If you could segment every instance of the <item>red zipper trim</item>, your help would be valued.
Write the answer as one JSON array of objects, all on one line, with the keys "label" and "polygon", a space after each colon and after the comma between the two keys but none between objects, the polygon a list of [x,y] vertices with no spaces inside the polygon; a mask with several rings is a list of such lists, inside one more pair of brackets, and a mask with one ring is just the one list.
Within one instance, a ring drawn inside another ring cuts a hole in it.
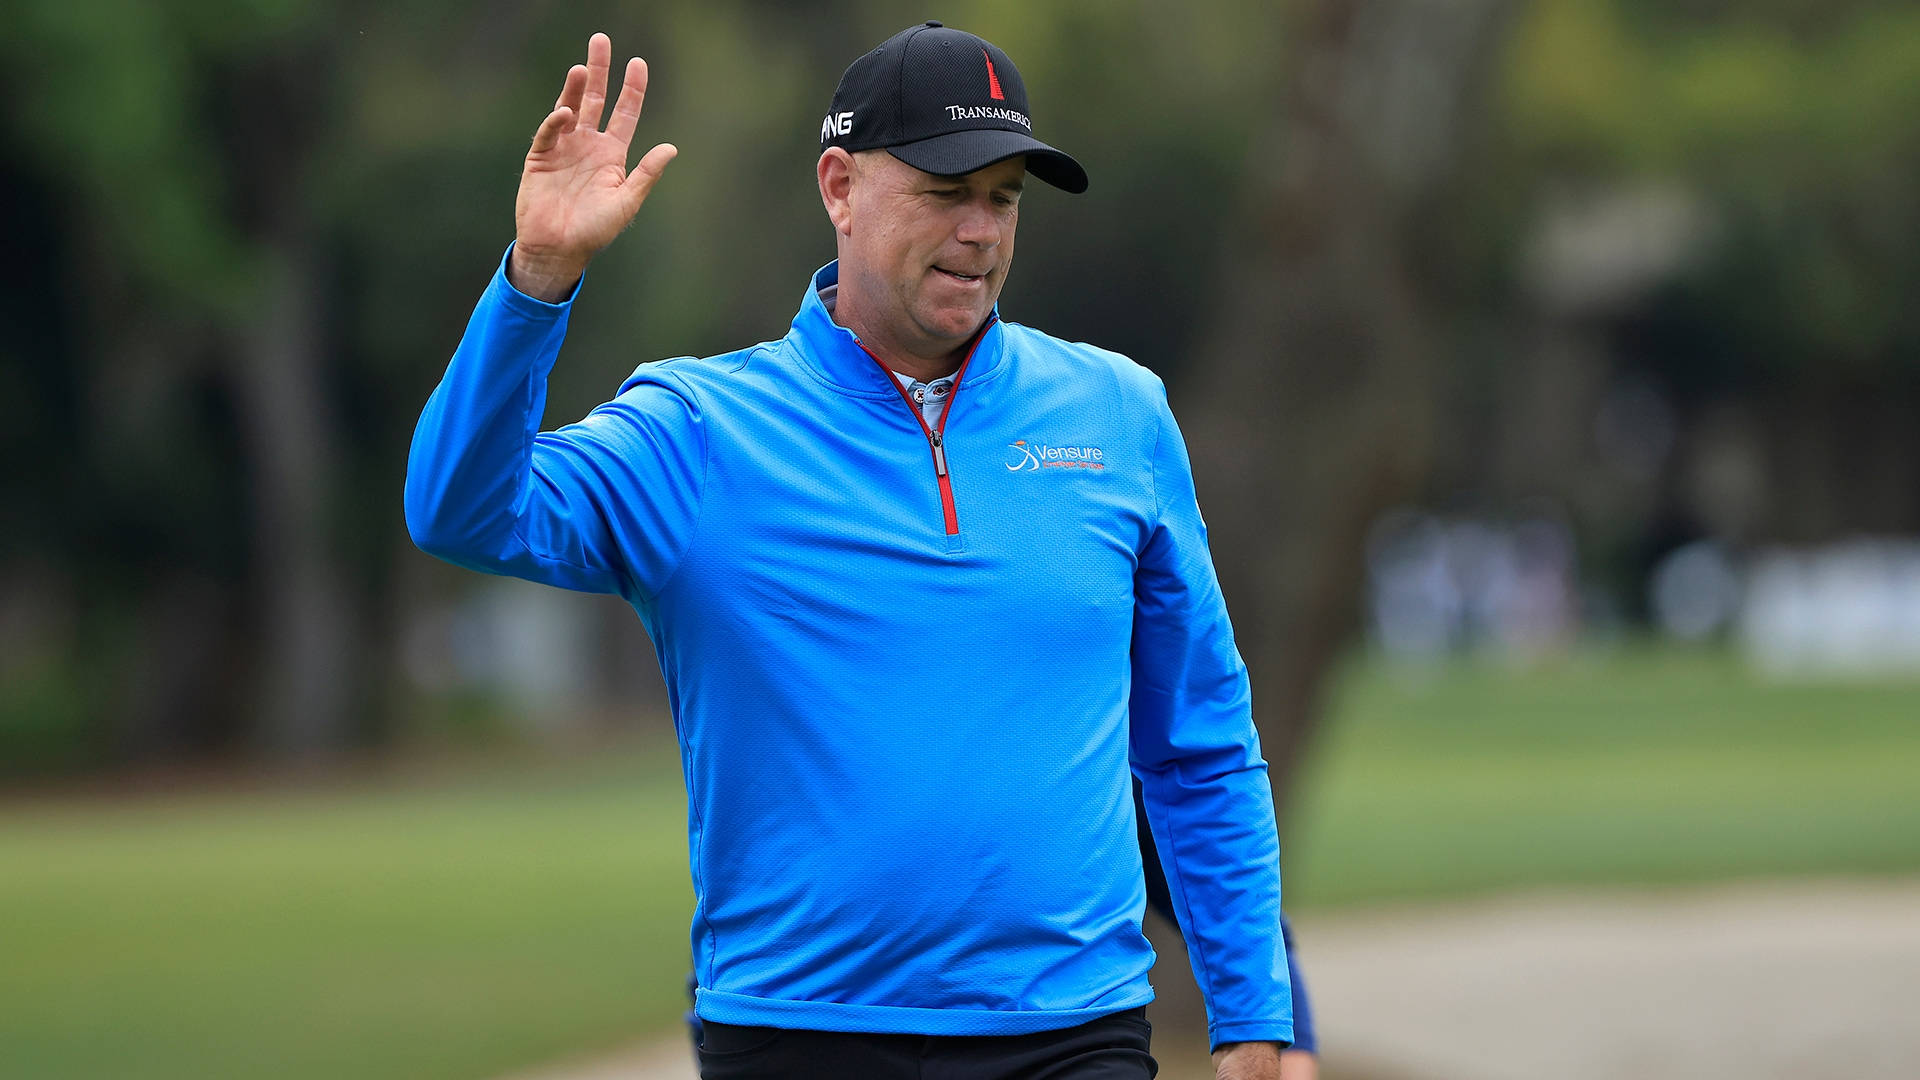
[{"label": "red zipper trim", "polygon": [[921,428],[928,442],[941,498],[946,535],[953,536],[959,533],[957,514],[944,447],[944,426],[959,391],[964,374],[986,333],[998,318],[991,315],[975,336],[966,356],[953,377],[953,385],[935,426],[929,429],[919,406],[912,401],[889,367],[860,342],[860,347],[880,368],[888,384],[894,388]]}]

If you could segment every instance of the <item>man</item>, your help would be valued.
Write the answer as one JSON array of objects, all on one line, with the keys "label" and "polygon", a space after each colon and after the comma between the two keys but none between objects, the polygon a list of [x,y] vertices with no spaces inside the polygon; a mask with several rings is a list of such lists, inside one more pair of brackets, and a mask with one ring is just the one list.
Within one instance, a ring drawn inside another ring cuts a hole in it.
[{"label": "man", "polygon": [[516,205],[516,236],[419,422],[409,462],[405,510],[416,544],[459,565],[628,599],[654,639],[681,741],[696,905],[693,927],[704,1077],[1152,1077],[1145,1012],[1152,950],[1138,929],[1145,899],[1130,787],[1136,775],[1207,1006],[1217,1075],[1272,1080],[1294,1031],[1280,926],[1279,847],[1245,679],[1211,565],[1184,446],[1158,378],[1125,358],[998,319],[1026,175],[1077,193],[1087,178],[1073,158],[1033,138],[1023,79],[1005,53],[979,38],[931,23],[899,33],[847,69],[823,126],[817,180],[839,257],[814,275],[787,336],[720,356],[644,364],[581,422],[539,434],[546,381],[588,262],[631,220],[677,150],[661,143],[625,169],[647,82],[644,62],[632,58],[605,132],[599,132],[612,46],[598,33],[532,140]]}]

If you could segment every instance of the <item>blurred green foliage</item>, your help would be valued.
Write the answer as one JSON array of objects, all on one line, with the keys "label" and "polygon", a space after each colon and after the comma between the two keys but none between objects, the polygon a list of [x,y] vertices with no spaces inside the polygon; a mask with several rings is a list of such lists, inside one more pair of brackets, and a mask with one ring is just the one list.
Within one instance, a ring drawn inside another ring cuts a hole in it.
[{"label": "blurred green foliage", "polygon": [[1920,274],[1920,202],[1915,199],[1920,167],[1920,11],[1909,4],[1867,2],[1747,4],[1542,0],[1532,6],[1511,40],[1504,107],[1513,137],[1530,168],[1595,182],[1634,176],[1685,183],[1714,207],[1719,241],[1701,268],[1678,285],[1692,321],[1718,328],[1719,334],[1689,334],[1687,346],[1711,348],[1736,380],[1758,375],[1799,380],[1920,375],[1920,310],[1902,300]]},{"label": "blurred green foliage", "polygon": [[[732,348],[783,333],[806,273],[832,256],[811,176],[818,116],[855,44],[879,40],[923,13],[874,0],[796,6],[749,0],[653,4],[321,4],[308,0],[17,0],[0,37],[0,215],[28,255],[9,261],[0,295],[0,451],[16,463],[0,486],[0,774],[238,749],[312,750],[390,741],[415,701],[398,644],[417,611],[467,584],[406,544],[398,500],[411,426],[511,230],[511,205],[526,139],[594,29],[652,61],[642,140],[675,140],[683,151],[638,222],[593,268],[550,394],[550,421],[576,418],[646,359]],[[1494,392],[1532,362],[1516,344],[1539,331],[1524,254],[1550,195],[1658,181],[1690,193],[1709,226],[1705,249],[1614,319],[1631,366],[1657,371],[1697,402],[1750,394],[1843,433],[1888,427],[1808,392],[1837,386],[1888,403],[1920,398],[1920,131],[1920,15],[1904,1],[1535,0],[1517,5],[1470,154],[1419,228],[1439,239],[1411,267],[1447,284],[1449,379],[1441,404],[1462,435],[1447,488],[1482,495],[1475,439],[1506,425]],[[1180,382],[1209,361],[1195,354],[1230,245],[1248,233],[1250,178],[1290,168],[1307,149],[1276,142],[1301,11],[1350,12],[1363,35],[1384,6],[1336,0],[1279,6],[991,0],[960,19],[1021,59],[1041,134],[1076,153],[1094,176],[1087,198],[1034,193],[1004,310],[1008,317],[1122,350]],[[1795,520],[1805,535],[1920,526],[1920,500],[1863,492]],[[1802,471],[1801,487],[1842,492],[1861,472],[1837,453]],[[1657,509],[1621,503],[1606,527],[1625,537],[1646,530]]]}]

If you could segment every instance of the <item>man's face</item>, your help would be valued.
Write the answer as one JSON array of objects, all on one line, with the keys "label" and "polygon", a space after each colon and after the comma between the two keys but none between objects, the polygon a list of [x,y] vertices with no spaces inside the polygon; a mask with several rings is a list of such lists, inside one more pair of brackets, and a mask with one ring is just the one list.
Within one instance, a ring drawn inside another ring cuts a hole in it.
[{"label": "man's face", "polygon": [[1024,156],[1017,156],[959,177],[937,176],[907,165],[882,149],[857,153],[848,225],[841,247],[841,281],[858,276],[868,319],[880,321],[897,346],[921,355],[936,355],[959,347],[981,326],[995,304],[1010,267],[1024,176]]}]

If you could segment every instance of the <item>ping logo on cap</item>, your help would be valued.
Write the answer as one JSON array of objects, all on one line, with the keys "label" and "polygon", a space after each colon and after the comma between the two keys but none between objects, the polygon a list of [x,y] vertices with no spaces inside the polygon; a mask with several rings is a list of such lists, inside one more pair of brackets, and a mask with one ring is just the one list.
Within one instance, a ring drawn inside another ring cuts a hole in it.
[{"label": "ping logo on cap", "polygon": [[1017,156],[1022,158],[1028,175],[1074,194],[1087,190],[1086,172],[1071,156],[1034,138],[1026,85],[1012,58],[979,36],[930,21],[905,29],[854,60],[843,73],[820,127],[821,149],[841,148],[850,153],[882,149],[906,164],[936,176],[962,176]]},{"label": "ping logo on cap", "polygon": [[1005,96],[990,55],[983,49],[982,54],[986,64],[990,98],[994,100],[1005,100]]}]

